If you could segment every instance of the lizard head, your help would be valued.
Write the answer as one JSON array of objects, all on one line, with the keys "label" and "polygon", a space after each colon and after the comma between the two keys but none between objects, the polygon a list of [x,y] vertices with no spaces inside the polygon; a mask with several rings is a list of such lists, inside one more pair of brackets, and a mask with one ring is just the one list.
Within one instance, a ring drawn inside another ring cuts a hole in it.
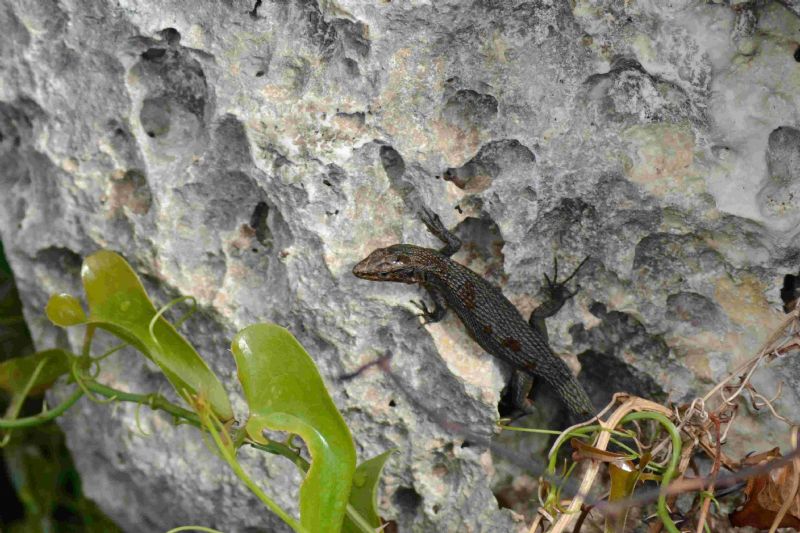
[{"label": "lizard head", "polygon": [[428,250],[413,245],[403,244],[397,244],[388,247],[375,250],[367,257],[358,263],[353,269],[353,274],[360,278],[369,280],[402,282],[411,284],[423,281],[423,265],[420,261],[421,254]]}]

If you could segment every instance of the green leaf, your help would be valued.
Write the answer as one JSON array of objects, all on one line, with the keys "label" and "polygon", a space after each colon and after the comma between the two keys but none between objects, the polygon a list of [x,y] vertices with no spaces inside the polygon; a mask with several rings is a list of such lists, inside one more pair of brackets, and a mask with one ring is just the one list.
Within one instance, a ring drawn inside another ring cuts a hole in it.
[{"label": "green leaf", "polygon": [[85,323],[88,319],[77,298],[71,295],[62,293],[51,297],[46,306],[45,311],[49,319],[57,326],[66,327]]},{"label": "green leaf", "polygon": [[61,349],[52,349],[21,357],[10,359],[0,363],[0,389],[4,390],[13,395],[19,394],[25,387],[38,366],[46,360],[33,383],[29,392],[32,395],[37,395],[42,393],[47,389],[62,375],[66,374],[70,369],[69,354]]},{"label": "green leaf", "polygon": [[300,490],[300,519],[302,526],[312,533],[323,532],[338,532],[342,526],[355,468],[356,456],[351,434],[329,395],[312,359],[289,331],[275,324],[254,324],[240,331],[232,341],[232,348],[244,394],[250,409],[250,416],[245,428],[251,439],[264,445],[270,441],[262,434],[265,429],[284,431],[301,436],[308,447],[312,461]]},{"label": "green leaf", "polygon": [[[349,502],[354,509],[364,518],[371,527],[378,528],[382,525],[377,509],[377,496],[378,484],[387,460],[398,450],[394,449],[383,453],[360,464],[355,471]],[[362,531],[346,516],[342,533],[359,533]]]},{"label": "green leaf", "polygon": [[[227,421],[233,419],[233,412],[226,393],[221,383],[197,352],[175,328],[161,316],[154,320],[157,312],[135,272],[123,258],[114,252],[103,250],[85,258],[81,273],[90,313],[84,323],[107,330],[135,347],[157,364],[180,396],[197,395],[204,397],[221,421]],[[57,295],[52,297],[47,307],[48,315],[53,322],[60,325],[75,325],[77,299],[64,295]]]}]

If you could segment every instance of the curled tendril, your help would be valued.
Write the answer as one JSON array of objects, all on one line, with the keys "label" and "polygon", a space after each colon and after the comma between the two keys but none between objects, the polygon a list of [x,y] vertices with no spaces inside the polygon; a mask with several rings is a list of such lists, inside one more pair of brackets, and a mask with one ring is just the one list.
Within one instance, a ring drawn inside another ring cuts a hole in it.
[{"label": "curled tendril", "polygon": [[287,447],[299,453],[302,450],[303,446],[302,444],[296,444],[295,437],[300,437],[296,434],[292,433],[288,433],[284,443]]},{"label": "curled tendril", "polygon": [[201,526],[197,526],[191,525],[193,526],[183,526],[172,529],[165,533],[176,533],[186,531],[199,531],[205,533],[223,533],[219,531],[211,528]]},{"label": "curled tendril", "polygon": [[197,303],[196,299],[192,296],[186,296],[182,298],[185,300],[191,300],[191,308],[182,316],[175,322],[176,329],[183,325],[197,310]]},{"label": "curled tendril", "polygon": [[141,425],[140,415],[141,405],[146,402],[141,401],[137,402],[135,412],[135,423],[136,427],[141,435],[141,436],[146,437],[150,437],[151,433],[146,432]]},{"label": "curled tendril", "polygon": [[196,310],[197,306],[196,299],[192,296],[181,296],[183,297],[176,298],[166,304],[159,309],[150,321],[148,329],[151,338],[160,348],[160,344],[154,333],[154,328],[156,323],[163,315],[167,311],[176,305],[187,300],[192,300],[192,308],[178,320],[175,325],[176,328],[183,324]]},{"label": "curled tendril", "polygon": [[96,357],[92,358],[92,362],[98,362],[103,360],[125,347],[129,345],[126,341],[111,348],[102,354]]},{"label": "curled tendril", "polygon": [[88,377],[93,380],[97,378],[100,374],[101,368],[97,360],[91,359],[89,365],[87,372]]},{"label": "curled tendril", "polygon": [[71,368],[71,374],[78,385],[89,399],[94,402],[101,405],[109,404],[117,399],[116,394],[106,399],[99,399],[92,393],[84,382],[82,377],[80,375],[80,371],[78,368],[79,359],[75,359],[72,363]]}]

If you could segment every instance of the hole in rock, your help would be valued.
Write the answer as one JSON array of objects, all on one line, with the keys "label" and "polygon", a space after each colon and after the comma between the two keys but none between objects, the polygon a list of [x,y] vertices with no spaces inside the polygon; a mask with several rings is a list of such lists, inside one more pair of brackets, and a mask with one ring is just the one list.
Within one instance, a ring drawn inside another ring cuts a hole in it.
[{"label": "hole in rock", "polygon": [[262,4],[262,0],[256,0],[253,8],[249,13],[250,16],[254,19],[258,17],[258,9]]},{"label": "hole in rock", "polygon": [[147,61],[156,61],[164,57],[166,53],[166,49],[153,47],[154,48],[150,48],[141,54],[141,58]]},{"label": "hole in rock", "polygon": [[385,145],[380,147],[380,159],[387,176],[392,180],[396,180],[402,177],[406,169],[404,161],[401,155],[391,146]]},{"label": "hole in rock", "polygon": [[399,487],[393,497],[395,505],[404,511],[410,513],[414,512],[418,508],[422,501],[422,496],[412,488],[408,487]]},{"label": "hole in rock", "polygon": [[268,217],[270,208],[267,203],[262,201],[257,204],[251,216],[249,224],[255,231],[257,241],[266,247],[270,247],[272,243],[272,237],[270,229],[268,225]]},{"label": "hole in rock", "polygon": [[150,138],[160,137],[166,135],[169,131],[171,123],[171,107],[168,99],[161,97],[156,98],[149,98],[144,101],[140,113],[140,121],[145,131]]},{"label": "hole in rock", "polygon": [[784,282],[780,292],[781,299],[784,305],[784,311],[787,313],[791,312],[797,303],[797,300],[800,295],[800,271],[797,275],[787,274],[784,278]]},{"label": "hole in rock", "polygon": [[179,43],[181,38],[181,35],[175,28],[169,27],[161,31],[161,35],[166,42],[171,45],[175,45]]}]

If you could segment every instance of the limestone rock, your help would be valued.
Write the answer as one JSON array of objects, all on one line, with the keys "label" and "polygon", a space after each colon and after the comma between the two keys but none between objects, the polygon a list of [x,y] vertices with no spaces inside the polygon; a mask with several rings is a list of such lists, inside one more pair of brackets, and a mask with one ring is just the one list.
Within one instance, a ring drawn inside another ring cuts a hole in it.
[{"label": "limestone rock", "polygon": [[[289,327],[313,356],[353,433],[362,459],[396,446],[402,451],[389,465],[380,501],[384,516],[398,521],[402,531],[508,531],[525,527],[509,510],[499,510],[492,492],[494,464],[488,450],[452,428],[490,435],[506,370],[470,340],[455,318],[419,330],[412,319],[417,289],[355,280],[350,267],[374,248],[401,241],[438,246],[414,215],[420,202],[437,211],[468,243],[456,258],[493,280],[526,314],[537,304],[537,291],[556,254],[565,269],[590,256],[578,279],[582,290],[549,325],[554,348],[567,356],[599,402],[607,396],[609,383],[652,397],[688,400],[754,352],[781,318],[779,294],[785,274],[798,274],[800,79],[797,2],[674,0],[670,2],[530,1],[194,0],[41,3],[12,0],[0,4],[0,230],[39,347],[81,341],[46,324],[41,311],[49,293],[79,293],[80,258],[102,247],[119,251],[132,263],[162,304],[177,295],[194,295],[204,312],[183,330],[231,390],[240,417],[246,416],[227,344],[238,328],[267,319]],[[146,439],[136,431],[134,406],[111,408],[84,401],[61,420],[89,495],[128,531],[155,531],[189,523],[230,531],[285,531],[205,448],[196,430],[171,427],[161,415],[142,410]],[[134,391],[168,390],[164,379],[140,357],[129,351],[105,364],[101,380]],[[247,466],[283,506],[292,508],[299,476],[285,460],[245,451]],[[345,384],[335,378],[388,351],[402,387],[377,370]],[[787,359],[758,377],[769,397],[776,382],[798,376],[797,363]],[[774,446],[784,429],[758,416],[748,428]],[[796,413],[800,400],[797,388],[785,387],[781,406]]]}]

